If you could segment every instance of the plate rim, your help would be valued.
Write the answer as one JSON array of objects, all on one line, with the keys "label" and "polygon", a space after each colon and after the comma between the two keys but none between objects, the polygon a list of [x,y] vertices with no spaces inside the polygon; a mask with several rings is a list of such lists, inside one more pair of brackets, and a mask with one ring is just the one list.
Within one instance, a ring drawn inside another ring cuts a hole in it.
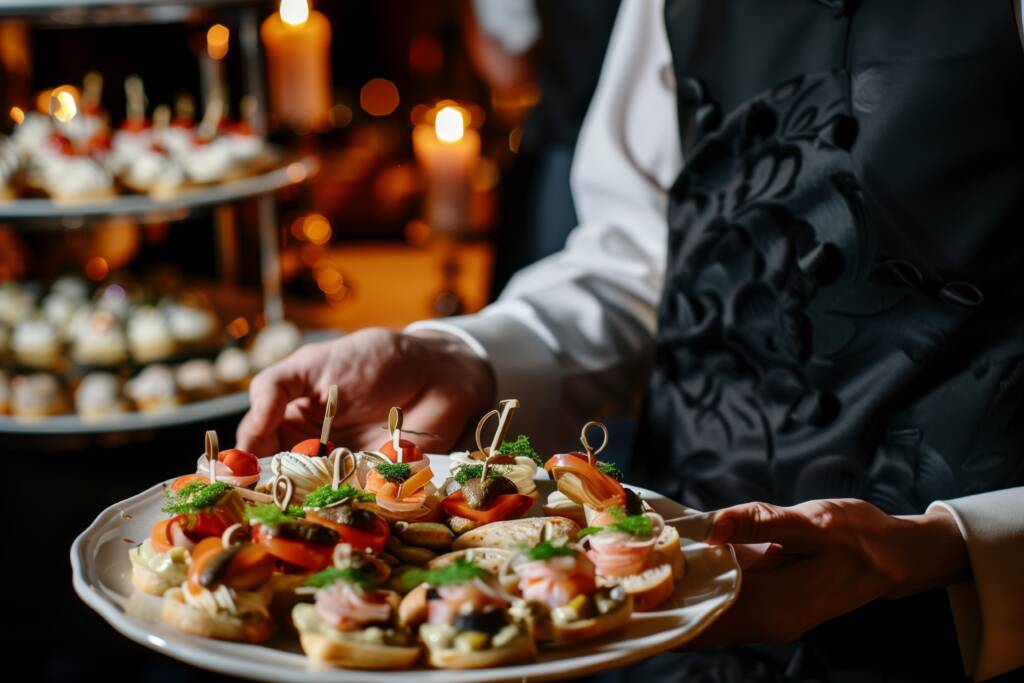
[{"label": "plate rim", "polygon": [[[572,667],[572,675],[579,676],[628,665],[645,658],[673,650],[702,633],[736,602],[741,591],[743,574],[731,545],[719,546],[731,561],[735,578],[733,588],[717,607],[693,627],[659,642],[627,650],[599,651],[552,661],[535,662],[496,668],[457,671],[422,667],[413,670],[369,671],[321,666],[300,654],[271,649],[280,654],[303,657],[307,664],[305,671],[288,668],[280,663],[266,664],[228,653],[212,653],[189,645],[187,639],[199,637],[181,633],[177,640],[165,639],[149,630],[88,581],[86,567],[85,548],[101,534],[101,528],[126,513],[126,508],[142,504],[143,499],[158,493],[174,478],[153,485],[130,497],[114,503],[103,510],[75,539],[70,548],[73,588],[80,599],[122,635],[139,644],[192,666],[253,680],[280,681],[286,676],[309,681],[379,681],[389,678],[397,681],[410,674],[417,674],[417,680],[453,681],[458,680],[489,681],[551,680],[564,677],[567,670],[557,668],[560,661],[580,662]],[[711,547],[695,541],[683,547],[683,551],[698,552]],[[633,486],[643,492],[677,503],[656,492]],[[640,640],[658,639],[662,632],[640,637]],[[244,647],[248,644],[229,643]],[[430,454],[431,460],[439,456]]]}]

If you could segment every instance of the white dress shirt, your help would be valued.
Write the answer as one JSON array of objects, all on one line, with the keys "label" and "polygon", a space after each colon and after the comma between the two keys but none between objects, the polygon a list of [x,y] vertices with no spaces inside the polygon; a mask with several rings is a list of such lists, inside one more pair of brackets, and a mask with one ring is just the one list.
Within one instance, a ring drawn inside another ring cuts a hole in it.
[{"label": "white dress shirt", "polygon": [[[475,315],[416,323],[408,328],[443,331],[460,337],[493,367],[499,397],[517,397],[521,402],[514,429],[529,434],[541,452],[574,450],[581,424],[593,419],[633,413],[645,389],[666,260],[668,190],[682,169],[672,61],[664,20],[664,0],[624,0],[613,32],[603,70],[579,138],[572,173],[572,191],[580,223],[570,236],[564,250],[519,272],[496,302]],[[975,581],[949,590],[966,672],[981,680],[1024,664],[1024,487],[942,502],[955,516],[966,539]],[[1020,1],[1006,17],[1019,25]]]}]

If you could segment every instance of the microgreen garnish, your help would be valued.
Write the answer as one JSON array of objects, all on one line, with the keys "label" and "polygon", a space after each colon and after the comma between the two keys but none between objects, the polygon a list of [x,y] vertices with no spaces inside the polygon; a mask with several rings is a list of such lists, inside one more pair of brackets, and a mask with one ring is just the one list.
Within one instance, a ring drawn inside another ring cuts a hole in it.
[{"label": "microgreen garnish", "polygon": [[305,513],[302,507],[297,505],[290,505],[286,511],[282,511],[278,506],[271,504],[263,504],[245,508],[245,515],[247,520],[251,522],[256,522],[266,525],[278,524],[304,518]]},{"label": "microgreen garnish", "polygon": [[623,478],[623,474],[619,467],[614,463],[598,461],[597,465],[597,469],[602,473],[613,478],[617,481],[621,482]]},{"label": "microgreen garnish", "polygon": [[520,435],[513,441],[503,441],[499,447],[499,452],[505,455],[515,456],[520,455],[529,457],[539,466],[543,466],[543,461],[538,453],[533,447],[528,436],[524,435]]},{"label": "microgreen garnish", "polygon": [[162,508],[163,512],[174,515],[181,514],[193,514],[215,505],[218,501],[231,487],[225,482],[206,482],[196,481],[185,486],[176,492],[170,490],[166,490],[167,505]]},{"label": "microgreen garnish", "polygon": [[[454,472],[453,477],[459,484],[464,486],[468,481],[481,478],[483,465],[470,464],[461,466]],[[508,471],[508,466],[497,464],[493,464],[488,467],[488,479],[504,475]]]},{"label": "microgreen garnish", "polygon": [[564,543],[553,543],[550,541],[544,540],[531,547],[523,549],[523,554],[528,560],[535,561],[544,561],[559,557],[574,557],[579,553],[575,549]]},{"label": "microgreen garnish", "polygon": [[617,520],[611,524],[603,527],[597,526],[586,527],[578,533],[578,538],[583,538],[587,536],[605,531],[619,531],[640,538],[650,538],[653,534],[653,527],[650,517],[644,514],[631,516],[627,516],[621,508],[613,508],[608,511]]},{"label": "microgreen garnish", "polygon": [[411,466],[405,463],[397,463],[383,462],[376,466],[377,472],[388,481],[395,483],[402,483],[411,476]]},{"label": "microgreen garnish", "polygon": [[413,569],[406,572],[401,579],[409,589],[424,583],[434,586],[441,586],[458,584],[477,579],[485,579],[490,575],[487,571],[472,562],[460,557],[450,564],[442,568],[429,570],[421,569]]},{"label": "microgreen garnish", "polygon": [[376,498],[375,494],[363,492],[348,484],[343,484],[338,489],[334,489],[329,485],[322,486],[312,491],[306,496],[304,506],[308,508],[323,508],[334,504],[346,499],[350,499],[357,502],[374,502]]},{"label": "microgreen garnish", "polygon": [[329,567],[314,574],[307,579],[304,585],[317,588],[326,588],[340,581],[368,588],[376,586],[379,582],[373,572],[363,567],[347,567],[341,568]]}]

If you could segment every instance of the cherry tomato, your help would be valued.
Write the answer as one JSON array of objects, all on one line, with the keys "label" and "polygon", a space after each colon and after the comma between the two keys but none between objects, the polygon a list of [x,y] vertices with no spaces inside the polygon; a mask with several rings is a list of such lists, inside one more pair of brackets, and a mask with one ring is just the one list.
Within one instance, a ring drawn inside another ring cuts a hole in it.
[{"label": "cherry tomato", "polygon": [[291,450],[293,453],[305,455],[312,457],[322,456],[326,456],[335,449],[335,445],[329,441],[324,449],[319,439],[307,439],[295,445]]},{"label": "cherry tomato", "polygon": [[224,463],[232,472],[234,476],[249,476],[258,474],[259,470],[259,461],[257,457],[251,453],[237,449],[229,449],[224,451],[220,451],[218,455],[218,460]]},{"label": "cherry tomato", "polygon": [[[424,455],[422,450],[412,441],[405,439],[401,439],[400,443],[403,453],[403,462],[408,463],[415,462],[423,459]],[[377,449],[386,456],[393,462],[397,462],[397,454],[394,449],[392,441],[388,440]]]}]

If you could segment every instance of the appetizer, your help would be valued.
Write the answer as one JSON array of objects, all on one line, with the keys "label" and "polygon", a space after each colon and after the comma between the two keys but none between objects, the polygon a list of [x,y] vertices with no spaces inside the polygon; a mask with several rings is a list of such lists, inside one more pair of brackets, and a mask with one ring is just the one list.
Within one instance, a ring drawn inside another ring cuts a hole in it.
[{"label": "appetizer", "polygon": [[381,587],[383,581],[387,579],[389,571],[380,561],[352,550],[347,544],[341,544],[335,553],[333,565],[309,577],[300,591],[311,591],[314,596],[314,604],[298,604],[292,610],[292,620],[298,632],[303,650],[312,659],[339,667],[362,669],[406,669],[414,665],[420,654],[420,646],[409,629],[398,624],[399,594]]},{"label": "appetizer", "polygon": [[182,546],[180,533],[194,543],[209,537],[219,537],[230,527],[244,521],[246,508],[242,499],[229,483],[218,481],[212,482],[196,475],[187,475],[177,479],[165,493],[168,503],[161,509],[172,517],[155,524],[151,537],[155,547],[169,545]]},{"label": "appetizer", "polygon": [[402,424],[402,411],[394,406],[389,413],[388,427],[391,438],[375,452],[363,452],[359,466],[359,481],[363,488],[376,496],[374,511],[389,521],[419,521],[435,517],[437,510],[436,488],[432,482],[433,476],[428,459],[420,448],[410,440],[401,438]]},{"label": "appetizer", "polygon": [[304,504],[305,518],[309,521],[334,530],[343,542],[368,553],[380,554],[387,545],[390,534],[390,529],[387,522],[363,507],[364,504],[373,503],[375,499],[375,494],[363,492],[347,483],[337,488],[327,485],[316,489],[306,496]]},{"label": "appetizer", "polygon": [[266,548],[269,553],[280,560],[284,573],[291,574],[304,571],[320,571],[329,565],[335,547],[341,539],[337,531],[324,525],[305,520],[305,511],[300,507],[289,504],[293,493],[291,481],[279,475],[275,480],[272,491],[275,505],[257,505],[246,510],[252,530],[253,540]]},{"label": "appetizer", "polygon": [[516,617],[511,610],[513,599],[498,588],[494,576],[464,556],[439,569],[409,571],[403,578],[409,586],[416,586],[402,600],[399,613],[401,623],[411,627],[419,626],[419,636],[427,647],[430,664],[438,668],[469,669],[492,667],[528,661],[536,658],[536,646],[528,620]]},{"label": "appetizer", "polygon": [[612,508],[594,517],[595,525],[579,531],[580,546],[595,566],[599,585],[606,586],[620,584],[633,599],[635,611],[647,611],[655,608],[673,594],[676,577],[677,559],[682,557],[679,547],[679,535],[673,530],[667,533],[663,518],[653,511],[629,516],[622,508]]},{"label": "appetizer", "polygon": [[[474,467],[465,467],[456,472],[455,479],[460,486],[442,501],[442,507],[450,517],[449,523],[455,529],[463,531],[480,525],[522,517],[533,506],[534,497],[520,493],[518,487],[508,478],[494,469],[490,463],[494,460],[505,456],[489,456],[477,471]],[[460,520],[467,520],[473,524],[465,524]]]},{"label": "appetizer", "polygon": [[[451,453],[451,462],[450,479],[445,488],[446,493],[452,493],[456,484],[461,484],[468,478],[478,478],[483,462],[489,458],[496,471],[514,483],[521,494],[538,497],[534,478],[538,468],[543,462],[530,443],[529,437],[521,435],[513,442],[504,441],[512,413],[520,405],[516,399],[500,401],[501,410],[492,410],[483,417],[478,424],[476,432],[477,450]],[[483,428],[489,419],[497,415],[500,419],[490,447],[484,447],[481,438]],[[462,474],[463,470],[468,470],[469,474]]]},{"label": "appetizer", "polygon": [[[607,446],[608,436],[607,428],[599,422],[588,422],[581,431],[580,439],[586,453],[574,452],[554,455],[543,465],[557,483],[557,492],[551,494],[544,508],[548,514],[570,517],[585,525],[595,513],[614,507],[626,508],[629,501],[627,492],[619,482],[622,474],[614,464],[597,461],[596,456]],[[587,437],[587,430],[592,427],[597,427],[602,431],[604,438],[602,445],[596,450],[591,447]]]},{"label": "appetizer", "polygon": [[633,606],[632,598],[622,586],[616,585],[598,587],[594,564],[583,552],[569,544],[567,538],[545,538],[532,546],[524,548],[511,559],[501,573],[509,575],[519,594],[528,604],[536,637],[540,640],[569,643],[591,640],[623,626],[629,621]]},{"label": "appetizer", "polygon": [[[254,454],[238,449],[218,450],[214,468],[214,480],[225,482],[233,486],[249,488],[255,485],[260,479],[261,466],[259,460]],[[197,474],[205,474],[210,472],[210,458],[205,453],[197,460]]]},{"label": "appetizer", "polygon": [[269,612],[271,594],[268,585],[273,569],[273,559],[263,547],[248,542],[231,543],[233,532],[240,529],[239,525],[226,530],[222,538],[206,538],[195,547],[187,578],[180,587],[172,588],[163,595],[162,616],[164,622],[180,630],[200,636],[253,643],[266,642],[274,632],[274,625]]}]

